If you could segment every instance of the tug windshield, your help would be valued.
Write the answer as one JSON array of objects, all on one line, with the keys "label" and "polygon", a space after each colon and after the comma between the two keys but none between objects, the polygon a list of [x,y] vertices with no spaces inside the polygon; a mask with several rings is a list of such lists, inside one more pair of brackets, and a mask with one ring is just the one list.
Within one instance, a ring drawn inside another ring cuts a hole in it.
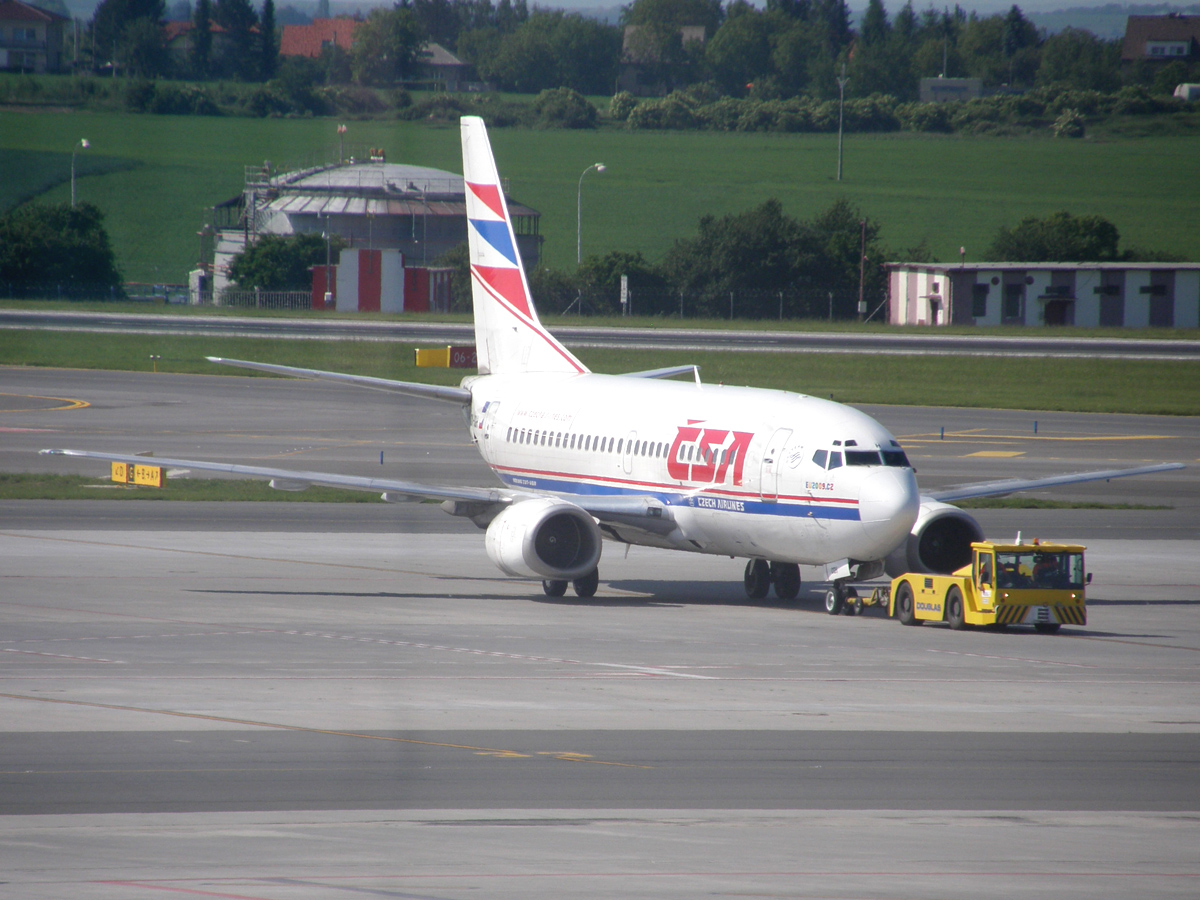
[{"label": "tug windshield", "polygon": [[997,587],[1017,589],[1023,588],[1042,589],[1083,589],[1084,583],[1083,554],[1067,552],[1046,552],[1032,548],[1025,552],[997,552],[996,557]]}]

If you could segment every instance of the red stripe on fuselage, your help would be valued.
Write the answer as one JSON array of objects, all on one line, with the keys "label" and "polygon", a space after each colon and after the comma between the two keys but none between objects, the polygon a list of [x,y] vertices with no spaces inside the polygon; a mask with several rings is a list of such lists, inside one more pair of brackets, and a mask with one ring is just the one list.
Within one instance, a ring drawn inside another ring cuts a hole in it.
[{"label": "red stripe on fuselage", "polygon": [[[593,475],[521,468],[513,466],[491,465],[491,469],[518,475],[526,475],[619,485],[631,487],[652,489],[664,493],[690,494],[698,491],[738,498],[761,498],[761,494],[743,491],[735,491],[715,486],[700,484],[689,486],[685,485],[638,481]],[[822,503],[852,505],[858,505],[859,501],[855,499],[832,498],[811,496],[778,495],[777,499],[784,501],[793,501],[807,503]]]}]

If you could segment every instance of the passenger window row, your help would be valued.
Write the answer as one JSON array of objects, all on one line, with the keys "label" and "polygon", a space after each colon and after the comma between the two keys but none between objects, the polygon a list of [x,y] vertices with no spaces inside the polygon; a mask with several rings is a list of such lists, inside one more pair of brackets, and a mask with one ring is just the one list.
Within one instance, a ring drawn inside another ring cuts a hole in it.
[{"label": "passenger window row", "polygon": [[[509,427],[506,434],[506,442],[589,452],[624,452],[626,440],[621,438],[533,429]],[[643,441],[634,441],[631,446],[631,454],[644,457],[665,458],[670,445],[661,442]]]}]

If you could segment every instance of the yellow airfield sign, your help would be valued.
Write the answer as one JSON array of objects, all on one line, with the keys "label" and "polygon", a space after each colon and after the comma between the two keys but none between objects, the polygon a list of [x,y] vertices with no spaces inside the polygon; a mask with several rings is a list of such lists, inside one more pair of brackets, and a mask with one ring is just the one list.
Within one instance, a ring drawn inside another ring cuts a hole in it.
[{"label": "yellow airfield sign", "polygon": [[118,483],[157,487],[162,488],[165,483],[165,476],[162,468],[156,466],[136,465],[114,462],[111,465],[111,481]]}]

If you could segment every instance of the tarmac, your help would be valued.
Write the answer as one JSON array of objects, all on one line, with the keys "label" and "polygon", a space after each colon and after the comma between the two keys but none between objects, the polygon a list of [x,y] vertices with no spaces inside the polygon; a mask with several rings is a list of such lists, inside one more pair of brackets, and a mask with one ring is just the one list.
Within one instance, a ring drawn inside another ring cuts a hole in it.
[{"label": "tarmac", "polygon": [[[1046,497],[1163,506],[1167,509],[976,510],[989,535],[1079,539],[1088,545],[1089,625],[1055,635],[901,627],[874,608],[857,618],[824,614],[819,570],[806,568],[798,602],[745,599],[739,560],[606,545],[596,599],[546,598],[536,583],[503,577],[483,554],[482,532],[427,505],[182,503],[119,500],[0,502],[0,893],[16,898],[198,896],[285,900],[352,895],[414,898],[737,897],[1194,897],[1200,887],[1200,526],[1200,429],[1194,419],[872,407],[907,447],[925,487],[1164,461],[1189,463],[1179,472],[1047,492]],[[345,388],[280,380],[0,369],[0,471],[103,471],[100,464],[36,456],[38,447],[131,450],[411,477],[441,483],[491,483],[453,407]]]}]

